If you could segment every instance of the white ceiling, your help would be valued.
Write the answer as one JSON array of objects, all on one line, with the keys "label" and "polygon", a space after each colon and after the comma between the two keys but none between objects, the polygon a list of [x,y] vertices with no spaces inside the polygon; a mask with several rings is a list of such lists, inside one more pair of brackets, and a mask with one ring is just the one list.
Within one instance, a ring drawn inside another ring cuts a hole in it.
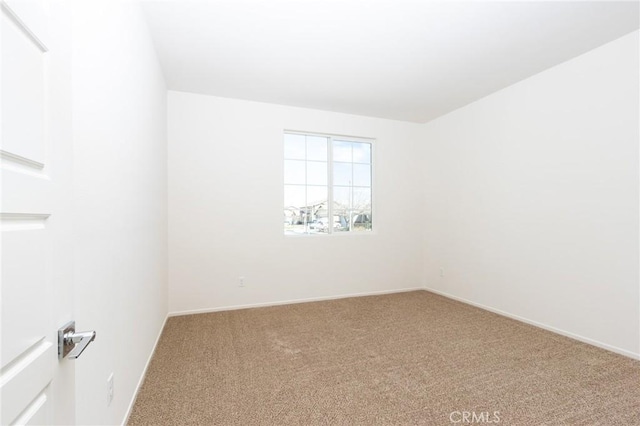
[{"label": "white ceiling", "polygon": [[386,0],[220,0],[216,1],[174,0],[148,1],[143,6],[169,89],[227,97],[417,122],[428,121],[639,28],[639,2],[483,2]]}]

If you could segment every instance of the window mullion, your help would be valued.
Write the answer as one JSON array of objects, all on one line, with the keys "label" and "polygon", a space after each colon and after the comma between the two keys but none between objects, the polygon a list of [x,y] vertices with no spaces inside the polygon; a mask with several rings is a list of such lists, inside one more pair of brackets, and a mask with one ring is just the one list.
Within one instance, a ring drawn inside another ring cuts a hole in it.
[{"label": "window mullion", "polygon": [[305,181],[304,179],[305,185],[305,207],[304,205],[305,210],[303,223],[304,225],[304,233],[309,235],[308,212],[309,205],[308,192],[309,192],[308,187],[308,178],[307,180],[308,172],[308,164],[307,141],[307,137],[305,134],[305,162],[304,160],[305,168]]},{"label": "window mullion", "polygon": [[354,201],[353,203],[354,197],[354,180],[355,178],[354,167],[353,144],[353,141],[351,144],[351,170],[350,193],[350,200],[347,221],[348,219],[348,232],[352,232],[352,218],[354,206],[353,207]]},{"label": "window mullion", "polygon": [[328,172],[327,181],[328,185],[327,192],[327,215],[328,213],[327,222],[327,233],[332,235],[333,231],[333,140],[332,136],[327,138],[328,143],[327,152],[328,157],[327,166],[327,174]]}]

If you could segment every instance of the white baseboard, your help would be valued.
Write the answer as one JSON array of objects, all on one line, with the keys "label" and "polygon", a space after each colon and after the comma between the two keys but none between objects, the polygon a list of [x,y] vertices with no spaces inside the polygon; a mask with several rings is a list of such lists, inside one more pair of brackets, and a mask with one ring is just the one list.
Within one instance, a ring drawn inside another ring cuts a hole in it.
[{"label": "white baseboard", "polygon": [[400,293],[413,291],[424,290],[424,287],[415,287],[413,288],[408,288],[360,293],[349,294],[334,296],[327,296],[311,298],[287,300],[243,305],[236,305],[221,307],[189,310],[170,312],[168,317],[207,313],[261,307],[278,306],[283,305],[303,303],[321,301],[341,299],[346,298]]},{"label": "white baseboard", "polygon": [[169,315],[167,314],[165,318],[157,336],[151,352],[148,358],[144,368],[137,384],[131,400],[124,417],[122,424],[124,426],[126,426],[136,401],[138,394],[146,376],[148,368],[155,352],[167,322]]},{"label": "white baseboard", "polygon": [[481,304],[444,292],[426,287],[423,290],[454,300],[506,317],[553,332],[557,334],[613,352],[633,359],[640,360],[640,353],[636,353],[610,345],[579,335],[560,329],[535,321],[494,308]]}]

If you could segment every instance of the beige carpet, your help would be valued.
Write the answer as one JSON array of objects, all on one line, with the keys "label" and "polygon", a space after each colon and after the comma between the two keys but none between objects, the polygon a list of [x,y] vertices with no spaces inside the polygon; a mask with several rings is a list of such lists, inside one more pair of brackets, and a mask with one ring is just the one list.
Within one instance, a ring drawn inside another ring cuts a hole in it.
[{"label": "beige carpet", "polygon": [[168,321],[131,416],[129,425],[392,425],[440,425],[489,423],[507,425],[640,425],[640,362],[426,292],[406,293],[176,317]]}]

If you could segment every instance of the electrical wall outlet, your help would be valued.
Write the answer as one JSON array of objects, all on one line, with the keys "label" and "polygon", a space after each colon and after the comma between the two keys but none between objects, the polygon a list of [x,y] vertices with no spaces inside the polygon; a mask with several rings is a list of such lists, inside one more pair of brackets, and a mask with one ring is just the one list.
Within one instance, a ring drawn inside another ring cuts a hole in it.
[{"label": "electrical wall outlet", "polygon": [[239,287],[245,287],[245,278],[242,276],[240,276],[239,279]]},{"label": "electrical wall outlet", "polygon": [[107,405],[108,407],[111,403],[113,399],[114,393],[114,373],[112,372],[109,376],[107,380]]},{"label": "electrical wall outlet", "polygon": [[445,273],[444,274],[444,269],[442,266],[440,269],[440,277],[444,277]]}]

